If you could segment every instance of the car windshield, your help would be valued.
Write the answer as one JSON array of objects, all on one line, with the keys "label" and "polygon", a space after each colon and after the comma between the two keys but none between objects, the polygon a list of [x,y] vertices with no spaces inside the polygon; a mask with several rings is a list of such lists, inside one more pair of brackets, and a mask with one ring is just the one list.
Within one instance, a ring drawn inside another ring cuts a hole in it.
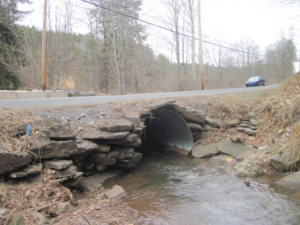
[{"label": "car windshield", "polygon": [[249,81],[255,81],[259,80],[259,77],[253,77],[249,78]]}]

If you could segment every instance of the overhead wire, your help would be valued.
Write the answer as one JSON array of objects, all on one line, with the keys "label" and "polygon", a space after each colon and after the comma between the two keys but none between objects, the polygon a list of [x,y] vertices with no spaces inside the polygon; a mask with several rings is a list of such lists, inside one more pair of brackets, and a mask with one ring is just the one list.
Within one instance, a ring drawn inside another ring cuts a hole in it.
[{"label": "overhead wire", "polygon": [[[81,1],[95,6],[121,15],[127,17],[144,23],[161,29],[187,37],[192,39],[199,40],[198,38],[194,37],[178,32],[175,31],[159,25],[143,20],[134,17],[126,14],[106,7],[86,0],[79,0]],[[243,53],[246,54],[259,56],[266,57],[272,57],[277,58],[277,56],[272,56],[255,53],[248,52],[236,49],[218,44],[214,43],[204,40],[201,41],[203,42],[212,45],[216,46],[230,50]]]}]

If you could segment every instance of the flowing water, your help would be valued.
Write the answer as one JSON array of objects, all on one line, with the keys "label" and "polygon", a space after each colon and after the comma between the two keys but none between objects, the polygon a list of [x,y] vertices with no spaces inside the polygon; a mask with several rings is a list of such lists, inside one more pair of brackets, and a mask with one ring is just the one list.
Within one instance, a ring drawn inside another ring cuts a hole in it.
[{"label": "flowing water", "polygon": [[212,224],[216,225],[220,224],[241,225],[263,224],[265,225],[300,224],[300,205],[295,201],[289,199],[290,193],[279,189],[272,185],[272,182],[277,181],[281,177],[269,177],[265,176],[254,179],[248,179],[250,182],[250,186],[244,185],[245,178],[238,178],[233,172],[230,165],[222,163],[212,162],[207,159],[194,159],[183,157],[173,153],[167,152],[145,152],[141,163],[132,171],[121,175],[113,182],[120,184],[127,192],[130,197],[124,200],[132,207],[148,215],[152,215],[155,219],[155,224],[191,224],[204,225]]}]

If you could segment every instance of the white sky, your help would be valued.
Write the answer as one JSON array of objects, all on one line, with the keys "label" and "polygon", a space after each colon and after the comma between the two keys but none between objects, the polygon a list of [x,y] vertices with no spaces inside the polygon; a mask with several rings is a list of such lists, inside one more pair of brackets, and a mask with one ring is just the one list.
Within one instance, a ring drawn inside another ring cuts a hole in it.
[{"label": "white sky", "polygon": [[[300,43],[300,5],[280,6],[269,0],[205,0],[202,5],[201,11],[202,15],[202,33],[206,36],[205,40],[218,43],[221,39],[223,42],[234,43],[243,39],[250,38],[260,45],[261,53],[263,54],[266,46],[275,43],[280,37],[282,33],[287,34],[292,26],[295,33],[294,39],[299,55]],[[161,19],[167,13],[167,9],[157,0],[144,0],[142,8],[141,19],[163,26]],[[148,38],[148,42],[156,53],[166,53],[166,46],[161,40],[162,34],[166,37],[168,33],[157,28],[147,26]],[[42,27],[42,22],[43,0],[34,0],[34,4],[25,8],[22,4],[19,9],[24,10],[33,9],[36,10],[21,23],[28,25],[33,25],[40,28]],[[82,19],[86,18],[85,14],[82,9],[78,7],[74,7],[75,10],[74,17]],[[62,1],[56,0],[48,0],[48,4],[50,3],[52,10],[53,15],[56,7],[62,5]],[[83,24],[77,21],[75,31],[79,33],[84,33],[88,30]],[[72,4],[84,7],[90,7],[85,3],[78,3],[78,0],[71,0]],[[297,71],[300,65],[297,65]],[[54,21],[54,14],[52,18]]]}]

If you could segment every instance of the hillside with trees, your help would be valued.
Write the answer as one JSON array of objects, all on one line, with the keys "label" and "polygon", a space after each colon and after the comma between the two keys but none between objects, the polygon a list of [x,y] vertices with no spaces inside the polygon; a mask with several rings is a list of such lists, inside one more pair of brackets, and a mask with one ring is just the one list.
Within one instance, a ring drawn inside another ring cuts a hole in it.
[{"label": "hillside with trees", "polygon": [[[116,94],[200,90],[200,75],[198,47],[194,39],[179,34],[189,32],[196,38],[196,2],[192,0],[185,2],[170,0],[163,3],[171,9],[169,14],[164,17],[164,22],[167,27],[175,31],[171,38],[166,38],[165,43],[171,51],[171,56],[156,54],[147,41],[148,34],[143,23],[138,20],[143,2],[134,0],[123,0],[116,3],[112,1],[101,2],[101,8],[99,1],[93,0],[94,6],[86,11],[89,30],[88,34],[78,34],[73,31],[74,24],[72,6],[71,1],[64,1],[62,5],[62,15],[49,23],[47,31],[47,89],[78,89],[85,92],[93,91],[99,94]],[[252,76],[261,76],[265,78],[268,85],[276,84],[282,81],[283,77],[289,78],[296,72],[293,63],[297,60],[296,49],[293,38],[293,31],[289,34],[280,36],[277,42],[269,45],[264,51],[250,38],[230,44],[220,41],[217,45],[205,44],[203,53],[205,81],[206,89],[244,87],[245,81]],[[42,31],[37,28],[21,26],[14,23],[21,18],[14,16],[10,18],[11,13],[2,13],[6,2],[14,2],[12,8],[16,9],[17,2],[25,3],[28,1],[1,1],[1,21],[0,28],[10,36],[6,38],[2,36],[0,48],[2,53],[0,61],[2,73],[0,73],[0,89],[16,89],[20,87],[27,90],[40,89],[42,84],[41,75],[41,67]]]}]

